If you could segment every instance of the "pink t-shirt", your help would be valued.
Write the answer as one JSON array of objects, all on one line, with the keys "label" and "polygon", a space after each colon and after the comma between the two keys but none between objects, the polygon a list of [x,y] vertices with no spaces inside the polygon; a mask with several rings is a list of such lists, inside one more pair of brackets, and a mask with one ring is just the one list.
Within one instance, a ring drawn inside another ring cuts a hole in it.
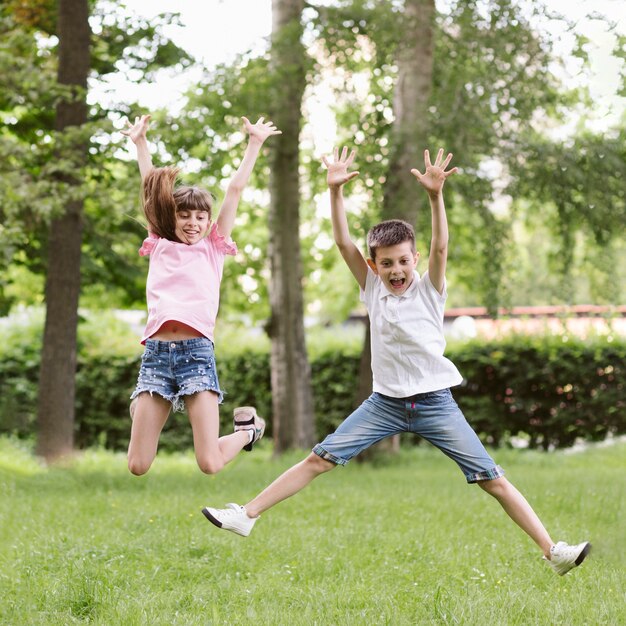
[{"label": "pink t-shirt", "polygon": [[151,235],[145,239],[139,251],[140,256],[151,255],[146,287],[148,314],[147,322],[141,342],[145,343],[167,321],[175,320],[190,326],[212,341],[219,304],[219,293],[225,255],[235,255],[237,251],[236,244],[231,240],[226,240],[218,231],[217,224],[213,224],[210,228],[209,234],[197,243],[190,245],[171,241]]}]

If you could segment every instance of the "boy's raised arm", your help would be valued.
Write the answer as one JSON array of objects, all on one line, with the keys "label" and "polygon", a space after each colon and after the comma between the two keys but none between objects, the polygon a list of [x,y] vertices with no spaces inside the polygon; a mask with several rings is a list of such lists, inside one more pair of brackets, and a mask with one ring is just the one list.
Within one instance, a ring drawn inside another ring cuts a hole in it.
[{"label": "boy's raised arm", "polygon": [[229,183],[217,220],[220,234],[226,238],[230,237],[234,225],[237,209],[241,195],[248,181],[263,143],[269,136],[283,134],[272,122],[264,122],[263,116],[253,125],[246,117],[242,117],[249,139],[243,158],[237,170]]},{"label": "boy's raised arm", "polygon": [[431,208],[432,235],[429,256],[429,279],[439,293],[443,293],[447,260],[448,244],[448,227],[443,195],[443,186],[447,178],[459,170],[455,167],[446,172],[453,155],[449,152],[444,160],[443,156],[444,150],[439,149],[434,166],[430,161],[429,151],[425,149],[424,154],[425,173],[421,174],[417,169],[412,169],[411,173],[417,178],[428,194]]},{"label": "boy's raised arm", "polygon": [[137,153],[137,159],[142,180],[143,181],[148,173],[153,169],[152,161],[147,140],[147,132],[151,115],[144,115],[135,119],[134,125],[127,120],[127,124],[128,128],[121,131],[123,135],[127,136],[132,140],[136,147]]},{"label": "boy's raised arm", "polygon": [[334,148],[334,159],[331,163],[325,156],[321,158],[327,169],[327,182],[329,187],[331,206],[331,217],[335,242],[343,258],[356,279],[361,289],[365,288],[368,266],[362,253],[351,239],[343,201],[343,185],[359,175],[359,171],[347,172],[354,159],[355,153],[354,149],[348,156],[348,149],[344,147],[340,156],[338,148]]}]

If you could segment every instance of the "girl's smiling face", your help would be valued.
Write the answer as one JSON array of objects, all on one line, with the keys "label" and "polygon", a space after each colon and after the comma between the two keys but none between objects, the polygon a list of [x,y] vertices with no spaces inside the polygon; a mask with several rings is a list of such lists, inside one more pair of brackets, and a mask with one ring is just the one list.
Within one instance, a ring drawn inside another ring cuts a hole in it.
[{"label": "girl's smiling face", "polygon": [[416,266],[420,254],[414,251],[410,242],[406,241],[398,244],[386,247],[380,247],[376,249],[376,260],[368,259],[368,263],[374,272],[380,277],[388,291],[396,295],[401,295],[409,288],[412,283],[414,277],[413,272]]},{"label": "girl's smiling face", "polygon": [[206,210],[188,209],[176,211],[176,223],[175,234],[181,242],[190,245],[196,243],[202,239],[206,234],[208,230],[210,222],[209,218],[209,214]]}]

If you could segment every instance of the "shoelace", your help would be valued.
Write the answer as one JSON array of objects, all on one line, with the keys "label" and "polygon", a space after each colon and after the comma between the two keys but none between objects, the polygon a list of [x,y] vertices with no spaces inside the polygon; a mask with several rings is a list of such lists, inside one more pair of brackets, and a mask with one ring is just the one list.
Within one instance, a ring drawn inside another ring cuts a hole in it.
[{"label": "shoelace", "polygon": [[243,507],[239,505],[233,504],[228,504],[226,509],[223,510],[224,515],[229,516],[235,516],[239,514],[244,512]]}]

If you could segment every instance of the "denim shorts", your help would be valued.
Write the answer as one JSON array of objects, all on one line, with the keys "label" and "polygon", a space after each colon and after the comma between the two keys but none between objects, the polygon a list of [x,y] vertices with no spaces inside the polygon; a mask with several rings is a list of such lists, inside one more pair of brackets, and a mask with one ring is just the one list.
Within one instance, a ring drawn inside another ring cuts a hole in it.
[{"label": "denim shorts", "polygon": [[504,475],[504,470],[494,462],[469,424],[448,389],[444,389],[405,398],[393,398],[375,392],[356,409],[336,430],[313,448],[313,452],[322,458],[339,465],[344,465],[361,451],[387,437],[403,432],[415,433],[428,441],[457,463],[468,483],[498,478]]},{"label": "denim shorts", "polygon": [[137,385],[131,396],[131,400],[143,392],[155,393],[172,403],[173,411],[182,411],[184,407],[183,397],[203,391],[211,391],[217,394],[221,404],[224,393],[220,390],[216,366],[213,342],[206,337],[176,341],[146,340]]}]

